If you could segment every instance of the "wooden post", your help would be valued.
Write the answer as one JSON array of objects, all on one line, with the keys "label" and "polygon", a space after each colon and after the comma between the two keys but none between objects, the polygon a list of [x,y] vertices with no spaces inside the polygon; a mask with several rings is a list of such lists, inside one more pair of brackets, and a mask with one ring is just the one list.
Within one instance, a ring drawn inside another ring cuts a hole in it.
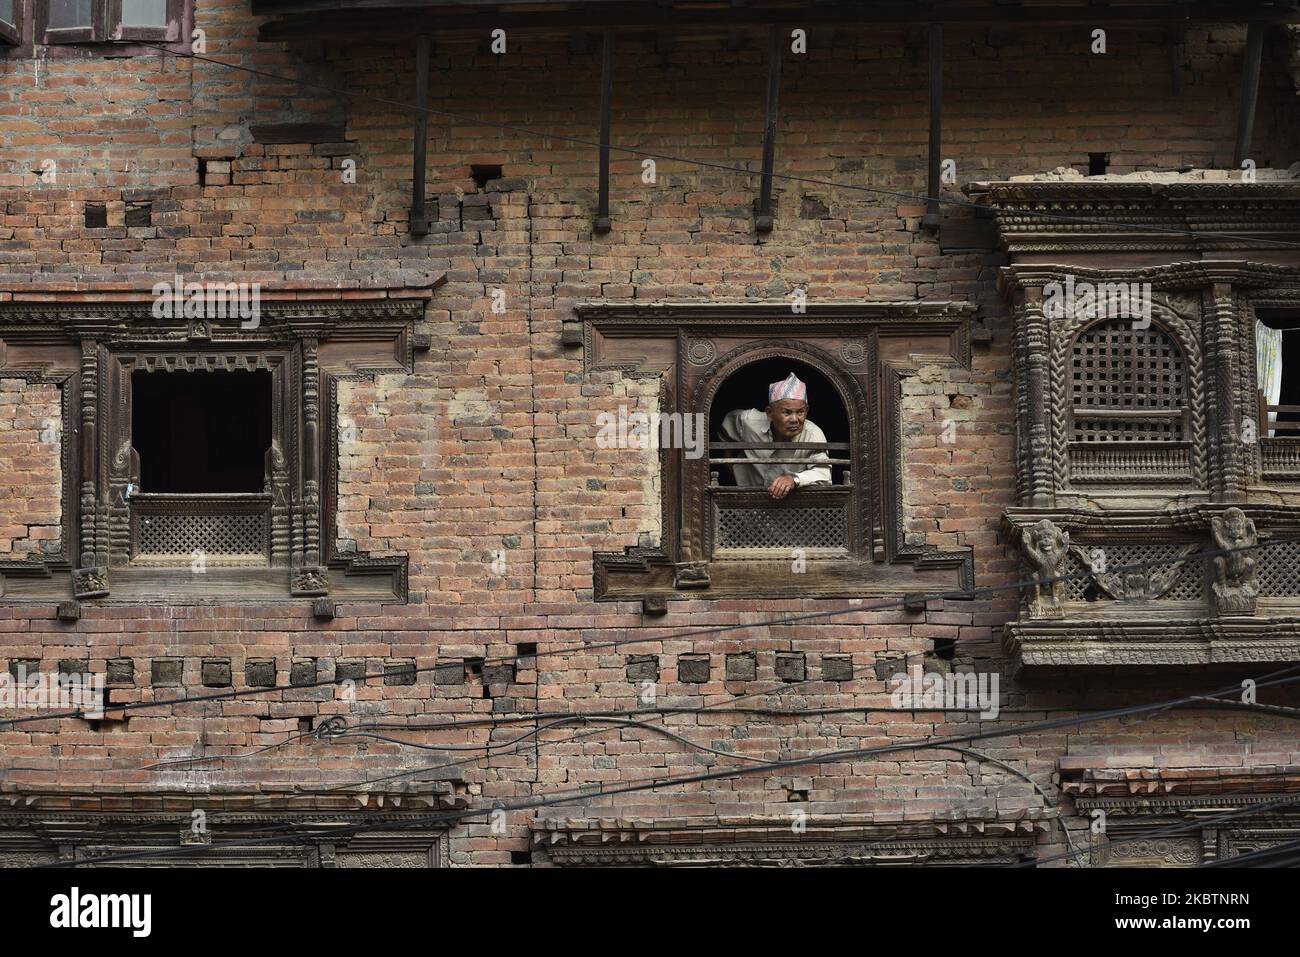
[{"label": "wooden post", "polygon": [[320,596],[328,593],[328,582],[321,554],[320,527],[319,383],[318,340],[315,336],[306,336],[302,342],[302,359],[303,381],[301,476],[302,480],[302,542],[301,565],[293,570],[293,582],[291,593],[295,595]]},{"label": "wooden post", "polygon": [[603,34],[602,48],[600,116],[600,139],[598,197],[598,205],[593,229],[598,234],[608,233],[612,227],[609,209],[609,172],[611,125],[613,55],[614,36],[612,30],[606,29]]},{"label": "wooden post", "polygon": [[1248,25],[1247,44],[1244,62],[1238,112],[1238,124],[1233,163],[1234,168],[1239,169],[1248,156],[1254,123],[1262,56],[1264,25],[1258,22],[1253,22]]},{"label": "wooden post", "polygon": [[777,125],[783,39],[780,27],[772,25],[770,33],[769,69],[764,140],[762,161],[763,167],[761,188],[756,217],[756,231],[761,232],[770,232],[774,226],[772,203],[773,174]]},{"label": "wooden post", "polygon": [[98,427],[99,347],[97,342],[83,338],[80,383],[81,392],[80,479],[80,527],[79,562],[72,575],[74,596],[78,598],[102,597],[108,595],[107,558],[98,553],[97,523],[100,517],[100,471]]},{"label": "wooden post", "polygon": [[922,224],[924,228],[937,229],[941,221],[940,205],[938,199],[941,187],[940,177],[941,151],[943,57],[943,26],[938,23],[932,23],[929,28],[929,131],[928,154],[927,205]]},{"label": "wooden post", "polygon": [[431,50],[431,40],[428,34],[420,34],[417,39],[415,64],[417,113],[414,136],[412,201],[410,215],[410,232],[421,237],[430,231],[425,202],[427,148],[428,104],[428,90]]}]

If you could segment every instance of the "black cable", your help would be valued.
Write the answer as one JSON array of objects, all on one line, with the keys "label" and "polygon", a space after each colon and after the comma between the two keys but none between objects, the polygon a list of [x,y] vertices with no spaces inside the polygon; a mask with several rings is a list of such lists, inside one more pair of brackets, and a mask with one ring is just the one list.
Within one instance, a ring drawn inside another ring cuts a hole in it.
[{"label": "black cable", "polygon": [[[598,784],[595,790],[583,789],[576,793],[547,796],[503,807],[487,809],[480,808],[412,818],[406,821],[343,826],[330,832],[334,836],[351,835],[373,830],[449,824],[502,811],[530,810],[580,800],[653,790],[668,786],[699,783],[817,764],[822,764],[951,744],[965,745],[976,741],[1085,724],[1116,717],[1161,712],[1183,703],[1240,691],[1240,685],[1231,685],[1210,694],[1187,696],[1166,702],[1128,707],[1093,716],[1056,720],[996,731],[982,732],[936,739],[922,739],[865,749],[845,749],[737,768],[662,779],[649,779],[610,789]],[[108,855],[41,866],[46,867],[75,867],[83,864],[102,863],[219,847],[232,847],[283,839],[278,834],[269,837],[223,842],[218,845],[178,845],[150,851]],[[1256,680],[1256,688],[1288,684],[1300,681],[1300,664],[1264,675]],[[282,825],[281,830],[297,830],[297,825]],[[311,837],[289,843],[312,842]],[[1300,802],[1299,796],[1284,803]]]},{"label": "black cable", "polygon": [[[766,628],[834,617],[893,609],[918,602],[987,598],[996,592],[1018,590],[1046,584],[1091,578],[1094,572],[1086,567],[1079,572],[1056,576],[1047,576],[1003,584],[894,599],[887,599],[866,605],[802,613],[764,621],[714,626],[667,635],[639,636],[536,651],[528,657],[554,656],[570,652],[584,652],[646,642],[657,642],[709,636],[754,628]],[[283,691],[293,691],[341,684],[337,677],[302,684],[253,688],[150,702],[129,702],[103,710],[115,713],[166,706],[228,700]],[[1256,544],[1195,552],[1182,556],[1108,567],[1111,572],[1136,571],[1279,545],[1300,543],[1298,538],[1273,538]],[[0,720],[0,727],[68,717],[85,719],[85,711],[81,710]],[[463,667],[463,662],[459,661],[402,670],[405,675]],[[516,654],[508,657],[482,659],[481,664],[512,663],[521,656]],[[363,681],[382,678],[383,674],[365,675]]]},{"label": "black cable", "polygon": [[[475,750],[485,750],[484,754],[476,757],[459,759],[434,765],[426,765],[379,777],[346,782],[323,789],[321,793],[329,793],[403,778],[451,767],[471,764],[493,757],[491,743],[481,746],[475,746]],[[805,679],[799,682],[785,683],[775,688],[754,690],[733,700],[738,700],[770,694],[783,694],[813,680]],[[338,736],[327,733],[332,717],[311,735],[298,735],[294,738],[315,737],[323,741],[336,740]],[[157,826],[153,822],[139,826],[106,830],[105,834],[118,835],[148,830]],[[562,744],[608,731],[612,728],[602,728],[578,734],[548,744]],[[213,759],[242,759],[286,745],[287,741],[243,755],[213,756]],[[501,746],[510,747],[531,738],[540,741],[540,735],[536,731],[519,736]],[[255,802],[242,808],[241,812],[274,806],[279,799],[271,798],[263,803]],[[586,719],[586,715],[579,713],[556,713],[540,717],[577,718]],[[539,716],[520,715],[510,723],[537,720]],[[720,707],[714,705],[682,710],[698,713]],[[274,831],[282,829],[285,825],[273,825],[257,830]],[[633,713],[646,713],[640,711],[634,712],[609,713],[609,717],[618,717]],[[206,760],[202,758],[180,759],[176,763]],[[481,719],[478,724],[490,724],[492,719]],[[913,654],[929,655],[934,653],[927,651]]]}]

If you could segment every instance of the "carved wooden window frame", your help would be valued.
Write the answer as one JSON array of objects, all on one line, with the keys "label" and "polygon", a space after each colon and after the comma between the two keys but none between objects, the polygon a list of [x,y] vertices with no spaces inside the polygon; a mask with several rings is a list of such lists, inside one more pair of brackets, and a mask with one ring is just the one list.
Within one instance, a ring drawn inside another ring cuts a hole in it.
[{"label": "carved wooden window frame", "polygon": [[112,57],[150,55],[158,52],[152,44],[163,44],[170,52],[189,53],[194,27],[194,0],[169,0],[166,26],[131,26],[121,24],[121,0],[94,0],[91,27],[48,30],[48,0],[15,0],[15,21],[11,27],[0,22],[0,50],[9,49],[9,56],[63,58]]},{"label": "carved wooden window frame", "polygon": [[[105,361],[109,399],[105,412],[104,427],[109,453],[108,566],[182,567],[190,562],[169,562],[140,555],[141,503],[148,503],[149,519],[192,517],[230,512],[250,512],[251,495],[211,493],[176,495],[141,488],[139,455],[135,447],[132,375],[135,371],[181,376],[201,371],[267,370],[271,376],[271,441],[265,469],[269,482],[256,496],[266,496],[265,514],[268,533],[264,555],[266,568],[290,568],[302,565],[300,542],[297,556],[293,556],[291,515],[292,503],[291,485],[299,481],[298,420],[303,416],[303,395],[293,385],[302,378],[302,348],[286,346],[212,351],[147,348],[107,349]],[[128,497],[128,485],[139,491]]]},{"label": "carved wooden window frame", "polygon": [[[740,303],[582,304],[576,320],[566,324],[565,342],[584,345],[586,371],[619,370],[631,377],[660,379],[660,412],[708,412],[711,401],[730,374],[758,359],[784,355],[817,368],[840,389],[853,433],[850,442],[857,502],[853,520],[856,555],[808,560],[805,574],[789,575],[790,559],[715,559],[708,552],[706,499],[709,479],[706,459],[686,460],[679,450],[660,449],[662,532],[659,544],[628,546],[623,553],[594,554],[594,595],[597,600],[639,599],[658,612],[666,599],[700,597],[852,597],[966,589],[974,582],[970,550],[947,551],[907,540],[903,514],[902,405],[903,380],[924,365],[970,366],[972,304],[946,302],[809,304],[804,313],[793,313],[789,303]],[[873,524],[879,528],[884,547],[872,550]]]},{"label": "carved wooden window frame", "polygon": [[[1300,603],[1294,557],[1281,546],[1256,553],[1249,580],[1220,581],[1213,565],[1167,575],[1177,554],[1216,549],[1214,525],[1235,508],[1256,525],[1259,542],[1294,537],[1300,526],[1300,441],[1259,438],[1254,326],[1256,309],[1300,311],[1300,271],[1296,267],[1242,260],[1101,268],[1028,263],[1009,266],[1000,280],[1012,303],[1016,325],[1018,503],[1003,515],[1004,540],[1022,547],[1025,532],[1045,522],[1071,539],[1052,576],[1078,574],[1092,567],[1091,581],[1099,588],[1097,601],[1080,599],[1077,583],[1028,590],[1019,618],[1005,626],[1004,645],[1021,669],[1048,669],[1118,665],[1175,666],[1296,661],[1300,650],[1296,613]],[[1152,284],[1152,322],[1164,324],[1185,354],[1196,482],[1085,484],[1072,481],[1059,450],[1068,425],[1057,355],[1073,337],[1050,327],[1042,309],[1044,286],[1071,274],[1079,281]],[[1125,565],[1136,544],[1165,553],[1160,572],[1120,576],[1093,563],[1099,551],[1109,565]],[[1179,586],[1195,585],[1195,575],[1202,585],[1195,595],[1182,594]],[[1254,440],[1244,423],[1253,419]]]},{"label": "carved wooden window frame", "polygon": [[[340,552],[336,529],[338,465],[337,407],[339,382],[413,370],[414,351],[429,348],[428,337],[414,333],[414,323],[423,318],[423,297],[310,302],[305,295],[300,300],[262,301],[259,327],[248,330],[218,321],[153,319],[151,300],[126,302],[0,303],[0,376],[56,384],[61,394],[62,541],[59,553],[39,560],[0,562],[0,602],[57,600],[68,596],[112,602],[247,603],[330,596],[350,600],[405,601],[407,594],[407,558],[375,557],[356,551]],[[130,369],[145,362],[267,362],[282,368],[281,386],[273,410],[285,462],[277,463],[272,505],[279,526],[271,566],[220,569],[221,574],[195,575],[188,566],[135,568],[127,560],[131,530],[125,492],[131,473]]]}]

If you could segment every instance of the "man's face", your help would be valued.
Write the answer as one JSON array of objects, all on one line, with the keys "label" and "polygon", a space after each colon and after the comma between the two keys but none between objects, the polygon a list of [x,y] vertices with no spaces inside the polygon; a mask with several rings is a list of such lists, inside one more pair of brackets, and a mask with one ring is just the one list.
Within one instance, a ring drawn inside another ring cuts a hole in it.
[{"label": "man's face", "polygon": [[803,429],[808,411],[808,406],[805,400],[785,399],[771,404],[767,409],[767,414],[771,423],[774,439],[780,441],[792,441]]}]

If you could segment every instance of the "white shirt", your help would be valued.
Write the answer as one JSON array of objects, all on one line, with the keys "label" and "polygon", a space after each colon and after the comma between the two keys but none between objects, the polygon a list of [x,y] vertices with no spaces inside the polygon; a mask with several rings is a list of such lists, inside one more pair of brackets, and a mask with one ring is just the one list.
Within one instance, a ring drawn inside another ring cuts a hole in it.
[{"label": "white shirt", "polygon": [[[738,463],[731,466],[738,486],[767,487],[777,478],[783,475],[793,475],[800,488],[812,484],[831,484],[832,474],[829,466],[796,471],[792,465],[751,465]],[[727,413],[720,428],[724,440],[734,442],[773,442],[771,423],[765,412],[755,409],[736,410]],[[742,452],[745,457],[755,459],[773,458],[794,459],[806,459],[819,462],[830,460],[826,452],[818,450],[781,450],[749,449]],[[798,442],[827,442],[824,433],[811,421],[806,420],[799,434],[789,441]],[[733,452],[722,457],[740,457]]]}]

